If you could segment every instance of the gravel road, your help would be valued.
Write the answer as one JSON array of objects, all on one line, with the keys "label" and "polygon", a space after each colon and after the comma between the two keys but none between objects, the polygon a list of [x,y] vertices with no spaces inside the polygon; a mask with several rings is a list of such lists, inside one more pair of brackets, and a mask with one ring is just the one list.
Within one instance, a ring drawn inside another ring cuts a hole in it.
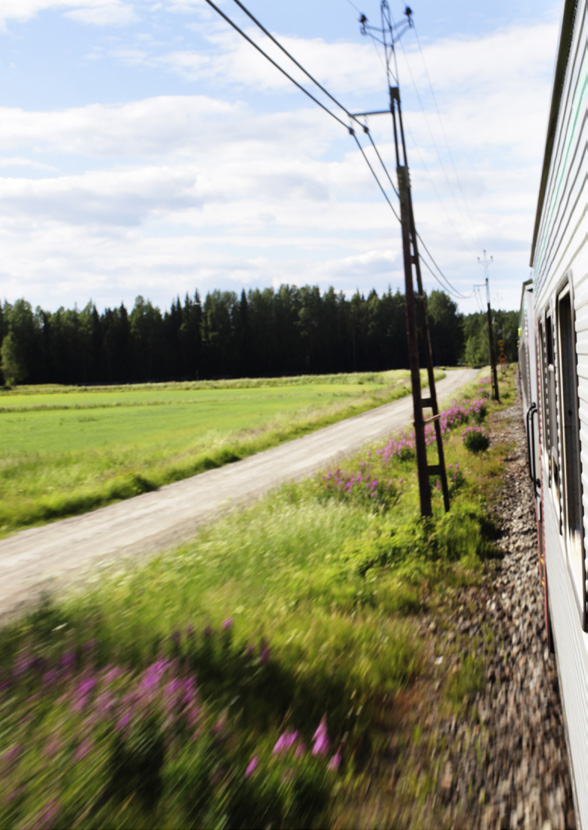
[{"label": "gravel road", "polygon": [[[381,439],[406,425],[412,417],[412,398],[409,396],[235,463],[89,513],[18,533],[0,542],[0,619],[11,617],[38,601],[41,594],[84,579],[88,573],[127,556],[147,555],[182,542],[193,535],[198,525],[213,519],[225,511],[259,497],[287,481],[308,476],[357,450],[364,444]],[[477,372],[469,368],[449,372],[437,385],[438,400],[450,398],[466,383],[474,379]]]}]

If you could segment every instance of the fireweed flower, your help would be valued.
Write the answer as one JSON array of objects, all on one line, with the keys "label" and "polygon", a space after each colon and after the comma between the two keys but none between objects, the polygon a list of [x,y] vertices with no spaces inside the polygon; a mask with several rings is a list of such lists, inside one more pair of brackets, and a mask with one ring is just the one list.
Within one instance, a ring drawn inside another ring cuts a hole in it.
[{"label": "fireweed flower", "polygon": [[258,756],[254,756],[249,763],[245,771],[244,777],[247,778],[253,773],[258,765],[259,760]]},{"label": "fireweed flower", "polygon": [[340,766],[342,758],[341,753],[339,748],[331,759],[328,765],[329,770],[337,771]]},{"label": "fireweed flower", "polygon": [[324,755],[328,752],[329,746],[329,741],[327,727],[326,714],[321,720],[314,734],[313,739],[314,742],[312,752],[313,756],[319,754]]},{"label": "fireweed flower", "polygon": [[120,733],[126,730],[131,721],[132,717],[132,712],[128,711],[122,714],[115,726],[115,730]]},{"label": "fireweed flower", "polygon": [[45,747],[42,754],[45,756],[52,757],[65,745],[56,734],[50,738]]},{"label": "fireweed flower", "polygon": [[295,729],[294,731],[286,731],[279,737],[274,747],[272,754],[279,754],[288,751],[297,740],[299,736],[299,734]]},{"label": "fireweed flower", "polygon": [[294,752],[294,758],[298,759],[302,758],[305,754],[307,750],[306,746],[302,741],[296,745]]},{"label": "fireweed flower", "polygon": [[55,799],[48,803],[41,813],[39,814],[36,823],[32,826],[32,830],[46,830],[54,825],[54,822],[58,815],[61,806],[58,801]]},{"label": "fireweed flower", "polygon": [[74,652],[70,650],[62,655],[60,662],[60,666],[66,671],[70,669],[74,666],[76,660],[76,656]]},{"label": "fireweed flower", "polygon": [[20,755],[22,751],[22,744],[17,744],[3,754],[0,758],[0,763],[9,767],[13,765]]},{"label": "fireweed flower", "polygon": [[82,760],[88,756],[94,747],[93,741],[90,739],[84,739],[79,745],[76,749],[73,756],[73,760],[77,762]]}]

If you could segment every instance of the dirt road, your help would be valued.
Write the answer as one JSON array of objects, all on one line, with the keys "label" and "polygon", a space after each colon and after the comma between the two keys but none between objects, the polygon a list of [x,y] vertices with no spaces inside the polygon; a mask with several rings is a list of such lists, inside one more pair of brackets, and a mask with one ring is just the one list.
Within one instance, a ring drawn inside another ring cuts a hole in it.
[{"label": "dirt road", "polygon": [[[41,594],[84,579],[90,573],[128,556],[148,555],[187,540],[193,535],[198,525],[215,518],[223,512],[260,496],[289,480],[302,478],[330,465],[364,445],[382,438],[408,424],[412,415],[412,397],[399,400],[235,463],[86,514],[24,531],[0,541],[0,619],[11,617],[38,601]],[[438,399],[451,398],[463,384],[473,380],[477,373],[469,368],[450,372],[437,386]]]}]

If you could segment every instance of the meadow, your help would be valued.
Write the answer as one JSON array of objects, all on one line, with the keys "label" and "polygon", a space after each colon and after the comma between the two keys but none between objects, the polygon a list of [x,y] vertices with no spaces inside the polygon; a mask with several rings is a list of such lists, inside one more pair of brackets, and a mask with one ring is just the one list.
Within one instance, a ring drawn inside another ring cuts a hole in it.
[{"label": "meadow", "polygon": [[407,370],[381,373],[143,385],[120,387],[21,387],[0,392],[0,535],[34,524],[82,512],[159,487],[246,456],[408,394],[409,376]]},{"label": "meadow", "polygon": [[[472,444],[467,435],[487,432],[485,422],[497,405],[489,401],[489,382],[483,382],[442,412],[452,505],[445,515],[437,482],[433,482],[434,516],[423,521],[419,516],[413,440],[409,432],[368,448],[344,464],[306,481],[285,486],[267,498],[200,531],[194,540],[139,567],[127,565],[103,577],[91,591],[47,602],[27,618],[0,630],[0,764],[1,768],[0,827],[234,827],[407,826],[406,808],[435,786],[434,752],[430,780],[415,779],[402,755],[391,751],[391,733],[399,747],[419,739],[410,712],[418,700],[420,679],[427,674],[427,643],[417,634],[419,616],[457,586],[476,583],[494,550],[489,505],[501,486],[501,472],[507,446]],[[479,683],[479,667],[464,662],[463,672],[448,677],[442,705],[463,713]],[[512,378],[501,384],[502,403],[513,400]]]}]

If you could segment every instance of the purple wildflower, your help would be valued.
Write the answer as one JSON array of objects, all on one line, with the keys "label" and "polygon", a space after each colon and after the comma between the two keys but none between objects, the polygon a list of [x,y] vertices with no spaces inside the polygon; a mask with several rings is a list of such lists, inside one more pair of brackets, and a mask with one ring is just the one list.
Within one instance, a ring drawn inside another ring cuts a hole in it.
[{"label": "purple wildflower", "polygon": [[313,755],[321,754],[322,755],[326,755],[328,751],[330,742],[328,736],[326,715],[324,715],[319,724],[314,734],[313,739],[314,743],[312,751]]},{"label": "purple wildflower", "polygon": [[59,740],[59,736],[55,735],[50,738],[42,754],[45,756],[51,757],[55,755],[63,746],[63,742]]},{"label": "purple wildflower", "polygon": [[122,732],[125,731],[131,721],[132,715],[130,711],[127,711],[122,714],[115,726],[115,730],[118,732]]},{"label": "purple wildflower", "polygon": [[306,746],[302,741],[296,745],[294,752],[294,758],[298,759],[302,758],[305,754],[307,750]]},{"label": "purple wildflower", "polygon": [[58,801],[55,799],[48,803],[42,812],[38,816],[37,820],[31,830],[49,830],[49,828],[53,827],[61,806]]},{"label": "purple wildflower", "polygon": [[277,754],[288,751],[297,740],[299,736],[299,732],[295,730],[293,731],[286,731],[279,737],[274,747],[272,754]]},{"label": "purple wildflower", "polygon": [[73,760],[77,762],[82,760],[88,756],[94,747],[93,741],[90,739],[84,739],[78,746],[75,751],[73,756]]},{"label": "purple wildflower", "polygon": [[244,777],[247,778],[253,773],[258,765],[259,760],[258,756],[254,756],[249,763],[245,771]]},{"label": "purple wildflower", "polygon": [[22,744],[15,744],[12,748],[5,752],[0,758],[0,762],[10,767],[18,758],[21,753],[22,749]]},{"label": "purple wildflower", "polygon": [[233,625],[233,620],[232,618],[228,618],[223,621],[222,626],[223,631],[227,631],[231,629]]},{"label": "purple wildflower", "polygon": [[70,650],[63,654],[60,660],[60,666],[67,671],[67,670],[72,669],[74,665],[76,660],[76,656],[74,651]]},{"label": "purple wildflower", "polygon": [[339,748],[336,753],[332,756],[331,760],[328,765],[329,770],[337,771],[340,766],[342,758],[341,753]]}]

